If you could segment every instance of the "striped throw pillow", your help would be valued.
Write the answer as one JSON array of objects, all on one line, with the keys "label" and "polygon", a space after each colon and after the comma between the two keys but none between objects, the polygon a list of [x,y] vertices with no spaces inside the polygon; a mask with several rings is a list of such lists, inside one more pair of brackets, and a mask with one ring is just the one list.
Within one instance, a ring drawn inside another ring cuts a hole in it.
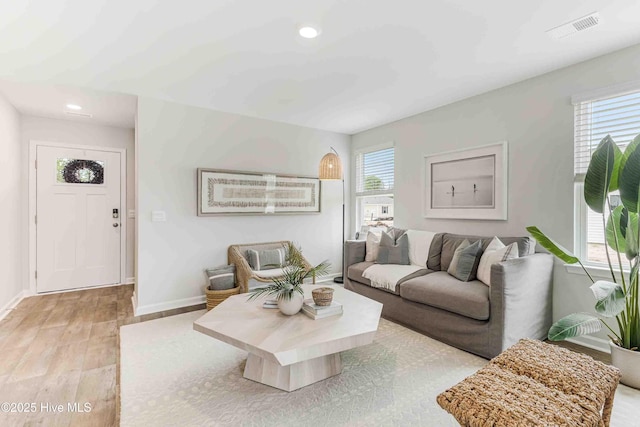
[{"label": "striped throw pillow", "polygon": [[253,270],[259,271],[260,270],[266,270],[280,268],[285,264],[286,256],[284,248],[276,248],[278,249],[260,250],[253,250],[251,249],[247,250],[247,257],[249,264]]}]

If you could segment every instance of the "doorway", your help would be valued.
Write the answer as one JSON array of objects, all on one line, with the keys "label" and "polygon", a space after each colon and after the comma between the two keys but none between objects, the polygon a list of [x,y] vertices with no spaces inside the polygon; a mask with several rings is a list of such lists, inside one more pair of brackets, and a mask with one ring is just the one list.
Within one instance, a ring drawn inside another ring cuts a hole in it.
[{"label": "doorway", "polygon": [[35,158],[35,192],[35,215],[33,224],[35,231],[35,292],[42,293],[123,283],[124,275],[124,259],[126,231],[126,220],[122,217],[126,209],[125,150],[93,147],[78,147],[44,143],[35,143],[31,151]]}]

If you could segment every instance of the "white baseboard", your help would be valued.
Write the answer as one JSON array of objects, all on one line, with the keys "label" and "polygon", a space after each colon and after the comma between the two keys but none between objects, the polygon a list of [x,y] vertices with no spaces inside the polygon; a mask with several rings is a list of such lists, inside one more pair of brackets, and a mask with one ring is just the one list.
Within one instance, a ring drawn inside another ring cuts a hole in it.
[{"label": "white baseboard", "polygon": [[122,284],[135,284],[135,277],[127,277],[129,278],[125,278],[125,282]]},{"label": "white baseboard", "polygon": [[342,277],[342,273],[331,273],[333,274],[328,274],[321,277],[316,280],[316,283],[333,282],[333,279],[336,277]]},{"label": "white baseboard", "polygon": [[29,296],[29,292],[27,290],[23,290],[9,301],[6,305],[0,308],[0,320],[7,316],[25,297]]},{"label": "white baseboard", "polygon": [[578,337],[566,339],[566,341],[576,344],[599,351],[607,353],[610,353],[610,349],[608,340],[603,339],[589,336],[582,336]]},{"label": "white baseboard", "polygon": [[205,295],[182,299],[169,301],[161,303],[138,306],[137,303],[137,299],[134,301],[135,294],[132,298],[132,303],[134,303],[134,314],[137,316],[178,308],[191,306],[205,303],[206,299]]}]

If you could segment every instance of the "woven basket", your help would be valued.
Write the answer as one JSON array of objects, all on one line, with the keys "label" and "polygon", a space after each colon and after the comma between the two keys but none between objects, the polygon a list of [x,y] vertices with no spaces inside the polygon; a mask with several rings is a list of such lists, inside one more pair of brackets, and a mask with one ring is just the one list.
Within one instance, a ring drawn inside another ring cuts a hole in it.
[{"label": "woven basket", "polygon": [[240,290],[239,286],[231,289],[225,290],[210,290],[205,286],[206,302],[207,310],[210,310],[218,305],[229,297],[233,295],[239,294]]}]

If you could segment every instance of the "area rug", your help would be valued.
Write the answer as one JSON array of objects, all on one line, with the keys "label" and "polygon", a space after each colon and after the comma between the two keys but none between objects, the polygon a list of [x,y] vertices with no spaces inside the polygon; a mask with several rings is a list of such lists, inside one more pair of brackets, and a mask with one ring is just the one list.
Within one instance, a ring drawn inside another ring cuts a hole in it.
[{"label": "area rug", "polygon": [[[375,341],[370,345],[344,352],[342,358],[344,367],[342,374],[290,393],[285,392],[242,378],[247,353],[192,330],[192,322],[206,312],[199,311],[121,327],[120,331],[121,351],[121,426],[136,426],[374,426],[457,426],[456,421],[436,404],[436,395],[486,365],[486,360],[449,346],[386,320],[382,319]],[[615,401],[612,426],[638,425],[633,415],[640,402],[640,392],[620,385]]]}]

